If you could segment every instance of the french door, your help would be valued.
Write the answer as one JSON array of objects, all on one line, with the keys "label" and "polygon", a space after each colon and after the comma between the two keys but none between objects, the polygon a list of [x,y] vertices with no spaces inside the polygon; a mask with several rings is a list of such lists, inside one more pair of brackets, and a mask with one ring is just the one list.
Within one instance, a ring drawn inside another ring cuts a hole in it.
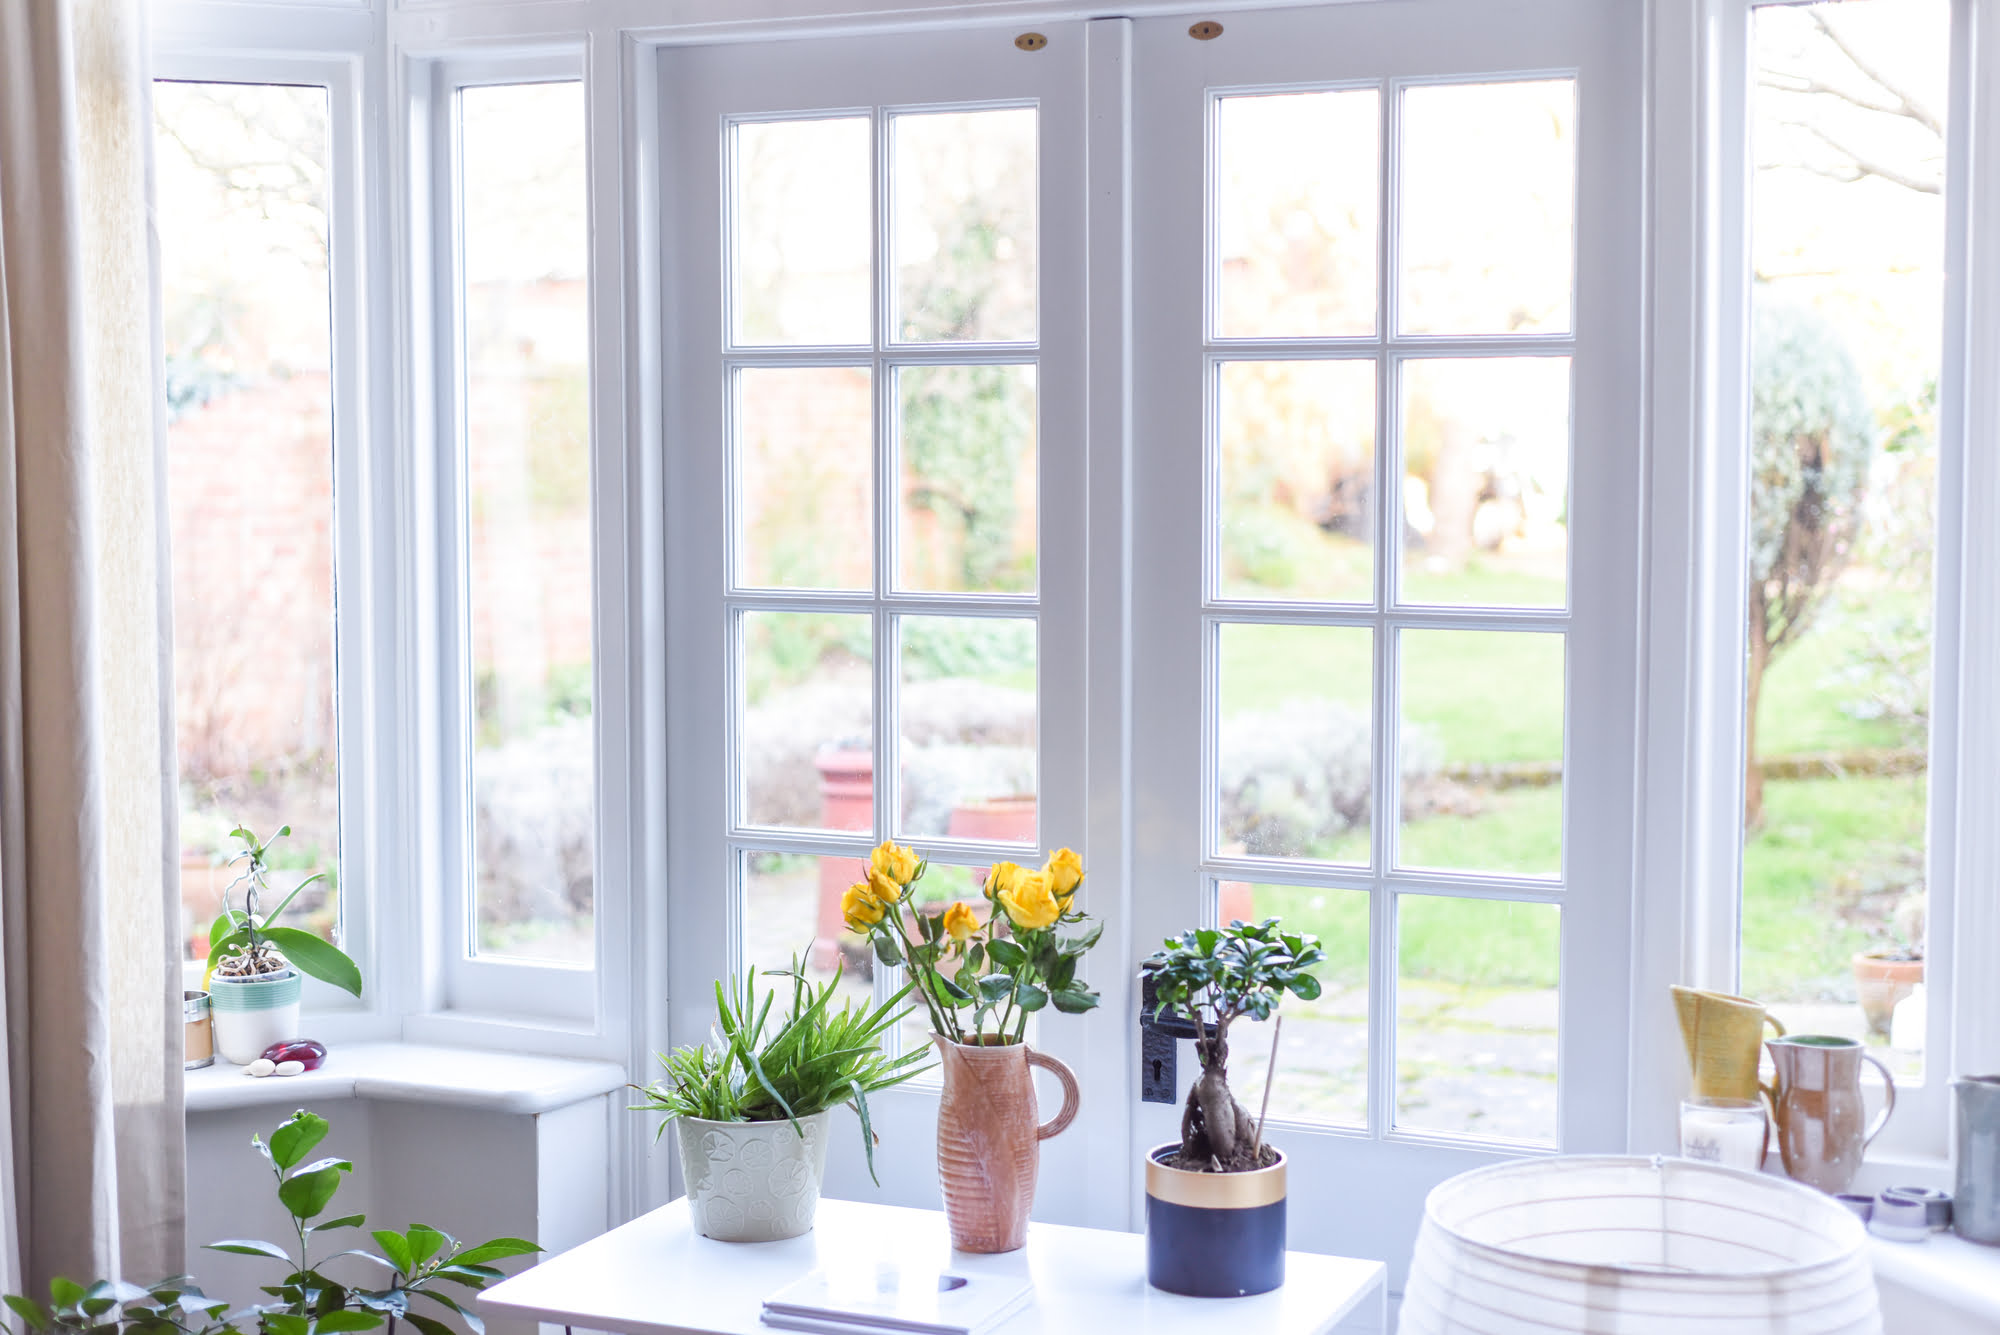
[{"label": "french door", "polygon": [[[1271,1136],[1292,1156],[1292,1246],[1387,1259],[1399,1288],[1427,1189],[1445,1177],[1503,1155],[1624,1148],[1639,578],[1639,9],[1628,5],[1398,0],[1223,16],[1220,32],[1163,19],[1137,23],[1133,43],[1134,494],[1133,654],[1134,926],[1138,948],[1197,923],[1276,916],[1322,937],[1330,960],[1320,1001],[1287,1005],[1269,1101]],[[1234,1083],[1256,1111],[1272,1048],[1268,1024],[1233,1038]],[[1177,1107],[1144,1104],[1134,1118],[1138,1146],[1175,1138]]]},{"label": "french door", "polygon": [[[794,956],[856,998],[885,998],[903,982],[842,932],[838,898],[880,839],[916,845],[932,862],[920,897],[978,900],[984,869],[999,859],[1028,863],[1065,844],[1083,850],[1083,606],[1084,470],[1082,27],[1045,27],[1041,46],[999,30],[682,48],[662,53],[663,198],[667,199],[669,647],[672,1032],[676,1042],[701,1041],[714,1013],[708,981],[724,969],[781,969]],[[935,1206],[935,1083],[874,1099],[881,1199]],[[1122,1099],[1101,1091],[1087,1098],[1084,1123],[1045,1151],[1042,1214],[1075,1212],[1088,1144],[1125,1135]],[[837,1130],[828,1192],[875,1196],[853,1128]],[[1032,1039],[1058,1056],[1079,1040],[1062,1016]],[[902,1050],[926,1045],[926,1026],[914,1019],[890,1038]]]}]

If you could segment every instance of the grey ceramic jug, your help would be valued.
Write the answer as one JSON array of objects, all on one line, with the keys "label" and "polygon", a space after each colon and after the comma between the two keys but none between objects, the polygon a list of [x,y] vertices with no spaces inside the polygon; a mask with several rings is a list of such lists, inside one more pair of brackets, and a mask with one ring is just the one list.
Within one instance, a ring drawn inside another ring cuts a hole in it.
[{"label": "grey ceramic jug", "polygon": [[1965,1077],[1952,1082],[1957,1095],[1956,1186],[1953,1208],[1954,1229],[1962,1236],[1975,1242],[2000,1245],[2000,1075]]}]

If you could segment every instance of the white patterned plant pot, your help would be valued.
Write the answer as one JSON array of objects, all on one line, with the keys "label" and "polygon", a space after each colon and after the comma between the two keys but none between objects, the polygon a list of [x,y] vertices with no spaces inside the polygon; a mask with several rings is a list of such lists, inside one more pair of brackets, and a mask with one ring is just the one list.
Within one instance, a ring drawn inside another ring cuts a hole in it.
[{"label": "white patterned plant pot", "polygon": [[797,1237],[812,1229],[826,1164],[829,1110],[799,1119],[797,1131],[791,1122],[718,1122],[682,1117],[677,1125],[684,1181],[695,1227],[705,1236],[727,1242],[765,1242]]},{"label": "white patterned plant pot", "polygon": [[233,980],[217,974],[209,982],[215,1046],[223,1059],[240,1066],[256,1061],[272,1044],[299,1038],[302,977],[294,968],[279,976],[245,980]]}]

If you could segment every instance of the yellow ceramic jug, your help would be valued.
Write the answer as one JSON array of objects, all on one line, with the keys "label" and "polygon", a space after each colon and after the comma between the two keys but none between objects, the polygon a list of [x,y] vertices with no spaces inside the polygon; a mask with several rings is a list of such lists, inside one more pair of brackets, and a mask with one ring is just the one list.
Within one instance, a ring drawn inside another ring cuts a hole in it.
[{"label": "yellow ceramic jug", "polygon": [[1674,985],[1672,991],[1693,1077],[1693,1094],[1701,1097],[1758,1100],[1761,1091],[1757,1076],[1766,1023],[1781,1037],[1786,1033],[1784,1026],[1759,1003],[1742,997]]}]

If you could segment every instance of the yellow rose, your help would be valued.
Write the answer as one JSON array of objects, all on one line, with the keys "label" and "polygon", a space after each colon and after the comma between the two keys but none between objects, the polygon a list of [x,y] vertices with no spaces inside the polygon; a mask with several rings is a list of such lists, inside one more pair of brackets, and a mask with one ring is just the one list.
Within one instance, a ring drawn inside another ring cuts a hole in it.
[{"label": "yellow rose", "polygon": [[963,943],[980,927],[977,917],[969,903],[955,902],[945,910],[941,920],[942,930],[954,940]]},{"label": "yellow rose", "polygon": [[870,871],[905,887],[915,879],[923,860],[910,848],[897,845],[891,841],[886,841],[872,851],[870,858]]},{"label": "yellow rose", "polygon": [[999,893],[999,902],[1016,928],[1026,930],[1046,928],[1056,922],[1061,915],[1062,909],[1051,889],[1050,877],[1046,872],[1019,871],[1010,888]]},{"label": "yellow rose", "polygon": [[866,883],[857,883],[852,885],[843,893],[841,907],[844,919],[851,930],[865,934],[871,928],[882,921],[886,911],[884,906],[874,895]]},{"label": "yellow rose", "polygon": [[1044,869],[1050,880],[1052,891],[1067,910],[1069,900],[1084,877],[1084,872],[1080,856],[1066,846],[1057,850],[1049,859]]},{"label": "yellow rose", "polygon": [[989,898],[997,898],[1011,891],[1021,876],[1026,874],[1025,870],[1013,862],[998,862],[989,869],[985,885],[985,890]]},{"label": "yellow rose", "polygon": [[870,894],[884,905],[899,902],[907,891],[907,887],[888,877],[871,866],[867,873],[867,882]]}]

